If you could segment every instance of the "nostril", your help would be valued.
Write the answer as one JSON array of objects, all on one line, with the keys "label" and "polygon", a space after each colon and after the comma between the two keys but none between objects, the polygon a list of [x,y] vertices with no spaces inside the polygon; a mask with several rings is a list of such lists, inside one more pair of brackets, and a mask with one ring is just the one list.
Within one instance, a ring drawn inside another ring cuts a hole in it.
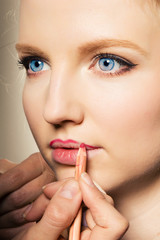
[{"label": "nostril", "polygon": [[59,124],[54,124],[55,129],[57,129],[61,128],[61,125]]},{"label": "nostril", "polygon": [[61,121],[60,119],[58,124],[58,120],[57,123],[53,123],[53,124],[56,130],[57,129],[58,129],[67,124],[70,123],[75,122],[71,120],[63,120]]}]

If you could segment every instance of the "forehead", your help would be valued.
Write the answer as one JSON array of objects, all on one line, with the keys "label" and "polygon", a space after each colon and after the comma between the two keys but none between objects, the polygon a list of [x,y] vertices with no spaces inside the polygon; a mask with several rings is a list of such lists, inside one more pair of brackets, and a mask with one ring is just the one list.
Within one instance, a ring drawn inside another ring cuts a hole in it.
[{"label": "forehead", "polygon": [[[20,29],[20,37],[19,35],[20,42],[25,42],[34,43],[38,45],[45,42],[49,44],[50,47],[62,45],[61,47],[67,44],[74,46],[77,42],[90,41],[91,39],[104,38],[117,38],[135,41],[135,42],[142,41],[147,44],[146,40],[150,35],[153,28],[153,24],[154,18],[146,14],[137,2],[139,0],[71,0],[44,0],[21,0]],[[141,0],[142,3],[144,0]]]},{"label": "forehead", "polygon": [[[38,18],[38,17],[42,17],[43,20],[52,19],[53,21],[59,19],[65,20],[67,21],[62,23],[65,24],[70,20],[75,20],[80,19],[84,24],[83,18],[88,17],[88,21],[84,23],[87,23],[90,19],[90,17],[103,17],[104,14],[113,19],[119,18],[119,15],[122,19],[125,14],[126,17],[128,12],[132,17],[132,13],[136,11],[138,15],[138,9],[139,11],[142,4],[137,4],[137,1],[143,3],[149,2],[146,0],[109,0],[55,0],[38,0],[40,1],[32,0],[21,0],[21,10],[23,14],[27,13],[28,17],[34,16]],[[143,14],[142,10],[140,14]],[[44,17],[45,15],[45,19],[43,19]]]}]

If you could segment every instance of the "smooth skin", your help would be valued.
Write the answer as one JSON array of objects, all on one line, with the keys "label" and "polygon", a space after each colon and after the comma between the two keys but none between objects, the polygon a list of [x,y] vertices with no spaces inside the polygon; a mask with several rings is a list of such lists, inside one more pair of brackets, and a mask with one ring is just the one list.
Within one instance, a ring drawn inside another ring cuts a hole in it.
[{"label": "smooth skin", "polygon": [[[51,200],[41,220],[25,234],[45,234],[49,227],[47,223],[51,223],[51,230],[48,237],[57,236],[67,226],[63,222],[67,219],[62,219],[61,208],[57,213],[56,218],[61,220],[61,229],[55,229],[55,212],[48,216],[51,207],[57,209],[59,200],[61,199],[61,206],[68,206],[69,201],[74,206],[73,210],[69,208],[65,215],[70,222],[74,218],[82,198],[88,208],[88,212],[86,216],[88,227],[82,234],[88,234],[88,239],[120,239],[128,228],[127,217],[131,226],[123,238],[128,240],[141,239],[150,240],[159,235],[159,198],[160,180],[159,176],[160,154],[160,73],[159,62],[160,42],[159,19],[147,1],[128,1],[104,0],[97,1],[71,0],[69,5],[67,1],[42,1],[30,0],[26,1],[22,0],[21,5],[20,32],[17,48],[20,58],[27,56],[39,54],[45,65],[44,69],[36,74],[28,70],[24,90],[23,99],[24,109],[33,134],[44,158],[56,173],[56,178],[60,181],[74,175],[74,168],[55,163],[51,157],[52,150],[49,146],[50,141],[56,138],[71,139],[91,145],[95,145],[101,148],[96,154],[88,156],[88,173],[103,189],[113,197],[115,204],[115,208],[95,187],[86,185],[84,179],[80,178],[79,183],[79,189],[74,198],[68,200],[60,195],[61,188],[51,195]],[[132,63],[134,67],[127,71],[126,67],[118,65],[116,70],[110,74],[102,70],[97,63],[98,53],[109,53],[120,57]],[[67,185],[70,180],[66,180],[63,186]],[[39,231],[33,231],[38,227]],[[93,199],[98,198],[96,203]]]},{"label": "smooth skin", "polygon": [[[140,178],[144,179],[145,188],[149,187],[147,180],[152,184],[160,180],[155,177],[159,164],[160,148],[160,108],[159,81],[160,71],[158,63],[160,46],[159,47],[160,32],[157,18],[140,7],[137,1],[123,1],[117,9],[117,1],[106,0],[96,1],[71,1],[71,5],[64,1],[50,1],[46,2],[22,1],[21,12],[19,43],[18,51],[20,59],[30,54],[35,56],[38,48],[42,57],[46,59],[44,70],[34,74],[29,71],[25,84],[23,98],[24,109],[33,134],[42,153],[49,164],[56,172],[57,180],[75,175],[73,167],[56,164],[51,157],[52,150],[49,146],[50,141],[57,138],[66,139],[71,139],[91,145],[99,146],[101,149],[93,156],[88,155],[88,172],[91,177],[102,186],[104,190],[117,194],[131,185],[137,184]],[[98,64],[92,64],[95,52],[113,53],[137,65],[129,71],[110,75],[99,68]],[[97,47],[91,47],[96,40]],[[30,46],[30,51],[26,49],[25,45]]]}]

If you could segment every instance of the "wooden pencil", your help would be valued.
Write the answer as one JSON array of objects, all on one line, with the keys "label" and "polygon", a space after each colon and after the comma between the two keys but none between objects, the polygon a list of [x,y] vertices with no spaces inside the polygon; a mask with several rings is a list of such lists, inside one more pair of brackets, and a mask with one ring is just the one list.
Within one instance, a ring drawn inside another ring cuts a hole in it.
[{"label": "wooden pencil", "polygon": [[[78,180],[81,174],[86,171],[86,152],[85,145],[82,143],[80,146],[77,156],[76,162],[75,179]],[[82,213],[82,208],[81,206],[76,217],[70,228],[69,236],[69,240],[79,240],[80,238],[81,229]]]}]

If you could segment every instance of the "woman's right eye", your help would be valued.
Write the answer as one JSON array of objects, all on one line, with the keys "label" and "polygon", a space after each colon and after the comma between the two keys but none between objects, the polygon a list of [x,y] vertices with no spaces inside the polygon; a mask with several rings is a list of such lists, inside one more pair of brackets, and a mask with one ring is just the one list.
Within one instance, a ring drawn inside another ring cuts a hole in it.
[{"label": "woman's right eye", "polygon": [[25,57],[20,60],[19,61],[20,66],[26,67],[25,68],[26,70],[28,75],[35,75],[33,74],[42,73],[40,72],[44,71],[50,70],[50,65],[44,61],[40,59],[31,57]]}]

